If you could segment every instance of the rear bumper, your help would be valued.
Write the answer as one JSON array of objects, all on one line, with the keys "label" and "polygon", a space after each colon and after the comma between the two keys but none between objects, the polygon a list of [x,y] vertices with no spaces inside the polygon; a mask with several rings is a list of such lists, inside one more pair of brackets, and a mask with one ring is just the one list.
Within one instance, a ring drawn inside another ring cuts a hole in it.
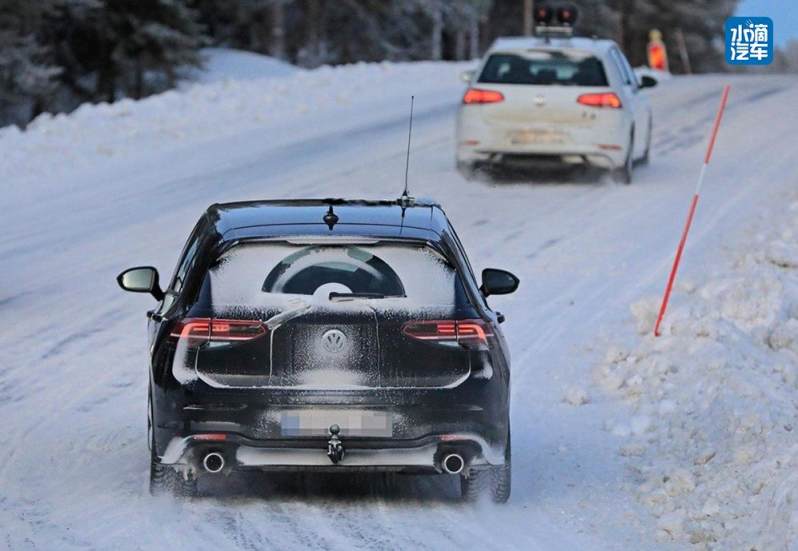
[{"label": "rear bumper", "polygon": [[229,434],[224,442],[210,442],[199,439],[194,435],[172,438],[161,459],[161,463],[179,466],[195,471],[202,471],[203,459],[207,454],[217,452],[225,458],[225,471],[247,469],[254,469],[270,471],[306,471],[311,470],[334,471],[368,470],[375,471],[444,472],[442,461],[449,454],[456,453],[463,457],[466,471],[504,463],[504,448],[490,444],[479,435],[467,433],[432,435],[416,441],[404,442],[388,440],[343,440],[345,455],[336,465],[327,457],[327,439],[256,441]]},{"label": "rear bumper", "polygon": [[[201,455],[211,449],[225,450],[227,465],[233,468],[290,469],[301,470],[325,467],[394,470],[439,470],[439,453],[453,447],[460,448],[473,466],[502,464],[509,430],[509,387],[506,370],[496,365],[491,379],[469,379],[455,389],[403,390],[377,390],[358,392],[284,390],[280,391],[221,391],[200,385],[192,387],[153,388],[155,451],[164,463],[196,467],[201,464]],[[332,465],[326,454],[329,430],[333,424],[338,425],[347,456],[337,465]],[[209,433],[225,435],[224,442],[203,441],[194,436]]]},{"label": "rear bumper", "polygon": [[458,151],[457,158],[458,165],[470,165],[474,167],[497,165],[514,165],[563,164],[584,164],[609,169],[614,169],[624,165],[625,153],[594,148],[584,147],[580,148],[571,147],[554,151],[542,150],[533,151],[491,150],[484,150]]},{"label": "rear bumper", "polygon": [[[548,160],[557,158],[566,163],[586,163],[607,168],[623,167],[627,152],[631,125],[631,120],[625,111],[610,112],[604,111],[589,112],[596,117],[585,123],[502,122],[488,121],[478,107],[466,106],[461,109],[458,117],[456,155],[458,163],[478,165],[504,162],[504,158],[518,159],[522,158]],[[514,133],[529,131],[552,132],[552,140],[530,143],[518,143],[511,138]]]}]

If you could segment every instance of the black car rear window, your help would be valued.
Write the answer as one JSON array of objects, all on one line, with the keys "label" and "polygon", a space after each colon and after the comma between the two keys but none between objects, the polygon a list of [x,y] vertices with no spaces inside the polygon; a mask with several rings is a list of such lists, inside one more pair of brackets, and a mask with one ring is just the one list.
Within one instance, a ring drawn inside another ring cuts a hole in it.
[{"label": "black car rear window", "polygon": [[599,87],[608,85],[606,76],[601,60],[586,52],[570,52],[555,50],[530,50],[522,54],[494,54],[489,57],[479,78],[479,82],[497,84],[558,85]]},{"label": "black car rear window", "polygon": [[277,243],[253,243],[237,245],[223,254],[209,270],[206,279],[212,306],[218,308],[267,306],[275,301],[281,302],[291,297],[312,296],[312,300],[328,300],[331,294],[354,294],[377,298],[382,302],[389,302],[393,307],[456,306],[466,300],[461,281],[454,267],[434,249],[422,244],[327,244],[301,245],[281,242]]},{"label": "black car rear window", "polygon": [[405,297],[405,290],[400,278],[390,265],[374,253],[357,246],[329,247],[312,246],[302,248],[281,260],[269,273],[262,287],[263,292],[311,295],[322,285],[333,283],[343,286],[351,293],[364,294],[375,294],[391,297]]}]

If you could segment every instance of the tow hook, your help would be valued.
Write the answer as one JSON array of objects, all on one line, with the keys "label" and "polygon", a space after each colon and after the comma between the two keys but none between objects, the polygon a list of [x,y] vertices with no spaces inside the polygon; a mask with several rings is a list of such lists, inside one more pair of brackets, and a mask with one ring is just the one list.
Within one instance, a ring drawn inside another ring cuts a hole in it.
[{"label": "tow hook", "polygon": [[336,424],[334,424],[329,427],[329,432],[331,436],[328,442],[328,448],[327,455],[333,464],[337,464],[344,458],[345,452],[343,444],[338,435],[340,432],[340,427]]}]

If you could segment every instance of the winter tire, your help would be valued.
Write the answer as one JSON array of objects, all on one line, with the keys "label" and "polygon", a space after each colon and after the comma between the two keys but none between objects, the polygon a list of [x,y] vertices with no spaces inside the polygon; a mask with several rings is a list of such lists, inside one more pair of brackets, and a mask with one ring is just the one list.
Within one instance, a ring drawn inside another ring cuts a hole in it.
[{"label": "winter tire", "polygon": [[615,179],[618,183],[622,183],[628,185],[632,183],[633,171],[634,134],[634,129],[630,135],[629,148],[623,166],[618,168],[614,171]]},{"label": "winter tire", "polygon": [[476,170],[474,164],[469,162],[463,161],[457,161],[456,167],[458,171],[465,180],[470,181],[474,180],[476,175]]},{"label": "winter tire", "polygon": [[149,490],[151,495],[159,495],[168,493],[172,493],[180,497],[191,497],[197,495],[197,481],[193,474],[189,474],[184,477],[182,473],[178,472],[171,466],[161,464],[156,452],[156,448],[154,440],[154,432],[152,429],[152,406],[150,402],[148,417],[148,427],[150,435],[150,459]]},{"label": "winter tire", "polygon": [[467,477],[461,475],[461,498],[467,502],[476,502],[483,496],[490,495],[491,500],[495,503],[507,503],[511,493],[511,446],[509,434],[505,454],[505,464],[498,466],[493,466],[483,470],[472,470]]},{"label": "winter tire", "polygon": [[649,119],[648,134],[647,138],[646,147],[643,157],[638,161],[641,166],[649,165],[650,159],[650,152],[653,130],[653,120]]}]

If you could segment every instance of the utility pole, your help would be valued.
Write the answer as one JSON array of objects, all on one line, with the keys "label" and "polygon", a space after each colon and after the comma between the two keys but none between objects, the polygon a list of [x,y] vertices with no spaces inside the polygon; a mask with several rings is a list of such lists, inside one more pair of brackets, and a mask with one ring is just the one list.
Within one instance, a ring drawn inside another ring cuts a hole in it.
[{"label": "utility pole", "polygon": [[469,17],[469,42],[470,48],[469,55],[472,60],[480,57],[480,38],[479,15],[476,9],[471,9]]},{"label": "utility pole", "polygon": [[273,0],[271,7],[271,17],[272,21],[271,34],[271,42],[270,55],[278,59],[286,60],[285,43],[284,9],[283,0]]},{"label": "utility pole", "polygon": [[687,75],[692,74],[692,70],[688,51],[686,43],[683,32],[681,28],[676,28],[674,32],[678,47],[684,71]]},{"label": "utility pole", "polygon": [[442,44],[443,22],[443,15],[441,6],[435,3],[432,7],[432,21],[431,54],[431,58],[436,61],[442,59]]},{"label": "utility pole", "polygon": [[533,7],[534,1],[532,0],[523,0],[523,34],[526,36],[533,36],[533,19],[532,15],[534,6]]}]

